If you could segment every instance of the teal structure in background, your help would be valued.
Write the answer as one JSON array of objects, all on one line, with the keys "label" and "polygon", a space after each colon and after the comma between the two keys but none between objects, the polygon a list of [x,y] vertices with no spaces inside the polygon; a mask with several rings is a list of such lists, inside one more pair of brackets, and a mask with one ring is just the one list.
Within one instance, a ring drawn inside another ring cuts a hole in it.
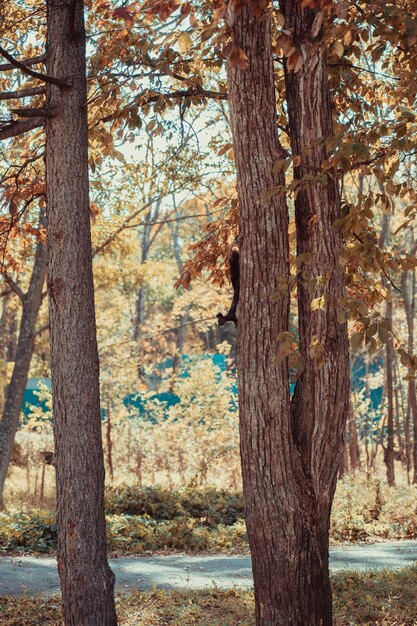
[{"label": "teal structure in background", "polygon": [[[164,391],[160,393],[159,389],[170,376],[172,371],[173,360],[169,358],[154,367],[152,372],[146,378],[148,389],[152,392],[148,400],[157,400],[165,405],[167,409],[179,403],[181,399],[174,393]],[[206,360],[211,360],[214,366],[218,368],[219,375],[227,369],[227,360],[225,355],[217,353],[209,354],[195,356],[187,355],[182,355],[178,377],[183,378],[189,377],[194,364]],[[30,412],[30,405],[43,407],[47,411],[45,403],[40,401],[36,393],[39,389],[39,385],[44,384],[51,390],[51,382],[49,378],[30,378],[25,391],[22,409],[24,416],[28,416]],[[146,412],[144,402],[139,393],[133,393],[125,396],[122,401],[132,417],[136,415],[145,416]],[[365,364],[363,359],[357,359],[352,369],[352,388],[358,390],[364,387],[365,382]],[[370,395],[373,407],[377,409],[381,402],[383,390],[382,387],[371,390]],[[376,359],[371,367],[371,373],[379,369],[383,365]],[[236,397],[233,407],[237,409],[237,382],[233,384],[232,389]],[[291,383],[289,392],[293,393],[295,385]],[[103,420],[105,417],[105,409],[102,409]]]},{"label": "teal structure in background", "polygon": [[46,412],[47,408],[45,402],[42,402],[37,395],[40,391],[39,385],[45,385],[49,389],[51,389],[51,382],[49,378],[29,378],[27,384],[24,395],[22,406],[22,410],[23,414],[27,417],[30,413],[30,406],[41,406]]}]

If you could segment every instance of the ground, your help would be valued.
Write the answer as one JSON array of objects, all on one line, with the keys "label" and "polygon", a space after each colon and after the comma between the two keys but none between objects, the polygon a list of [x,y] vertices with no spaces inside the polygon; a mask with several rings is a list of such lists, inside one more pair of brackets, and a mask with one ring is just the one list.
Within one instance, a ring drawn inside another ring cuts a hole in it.
[{"label": "ground", "polygon": [[[119,595],[116,601],[120,626],[254,626],[252,591],[210,589],[205,591],[172,591],[156,590]],[[417,604],[417,568],[407,568],[400,571],[369,571],[365,573],[343,572],[332,576],[335,614],[335,626],[416,626]],[[58,597],[17,598],[9,596],[0,598],[0,622],[2,626],[63,626]]]},{"label": "ground", "polygon": [[[217,588],[222,589],[250,589],[252,585],[251,564],[249,556],[240,556],[210,555],[204,556],[177,555],[173,556],[123,557],[111,559],[111,566],[116,576],[116,587],[118,592],[130,590],[147,590],[151,588],[197,590]],[[403,568],[414,564],[417,560],[417,540],[412,541],[390,542],[341,547],[331,549],[330,562],[332,573],[346,570],[365,571],[370,570]],[[24,557],[0,557],[0,595],[30,595],[42,593],[53,594],[59,592],[59,582],[54,558],[37,558],[33,556]]]}]

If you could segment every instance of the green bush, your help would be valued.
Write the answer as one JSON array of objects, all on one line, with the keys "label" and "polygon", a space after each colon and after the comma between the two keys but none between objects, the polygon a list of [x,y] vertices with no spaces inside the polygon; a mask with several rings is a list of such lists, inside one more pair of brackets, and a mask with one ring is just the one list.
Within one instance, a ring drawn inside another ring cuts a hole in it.
[{"label": "green bush", "polygon": [[146,515],[156,520],[172,520],[183,517],[190,517],[198,520],[205,526],[213,527],[220,524],[227,525],[232,525],[244,517],[244,504],[242,495],[227,492],[223,490],[209,489],[202,490],[190,489],[170,491],[164,488],[156,487],[134,487],[123,485],[119,488],[107,490],[106,499],[106,509],[109,514],[122,515]]},{"label": "green bush", "polygon": [[[188,552],[220,552],[241,551],[247,549],[247,541],[245,525],[241,519],[233,525],[219,525],[211,527],[202,525],[199,520],[186,516],[178,517],[172,520],[156,520],[146,515],[123,515],[107,515],[107,528],[108,546],[110,551],[125,554],[134,554],[162,550],[168,551],[177,550]],[[20,552],[52,553],[56,550],[57,540],[57,528],[54,514],[47,511],[39,511],[32,514],[20,513],[0,513],[0,548],[3,553],[13,553]]]},{"label": "green bush", "polygon": [[56,550],[57,540],[57,527],[54,513],[43,511],[39,511],[33,514],[17,513],[10,514],[4,513],[0,513],[0,546],[3,551],[8,552],[20,551],[18,552],[33,551],[44,553],[52,552]]},{"label": "green bush", "polygon": [[116,489],[108,489],[106,495],[106,510],[108,514],[123,515],[137,515],[141,516],[146,515],[154,519],[161,520],[169,520],[184,515],[184,511],[178,498],[176,492],[171,492],[167,489],[160,487],[144,487],[138,488],[126,485],[123,485]]}]

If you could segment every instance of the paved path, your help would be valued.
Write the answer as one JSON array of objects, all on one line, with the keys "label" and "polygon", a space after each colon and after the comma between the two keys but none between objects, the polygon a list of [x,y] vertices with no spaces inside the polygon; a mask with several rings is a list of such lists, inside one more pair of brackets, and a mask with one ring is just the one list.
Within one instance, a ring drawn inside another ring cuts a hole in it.
[{"label": "paved path", "polygon": [[[116,576],[117,591],[125,591],[133,588],[142,590],[151,588],[155,585],[160,588],[169,589],[200,589],[216,587],[223,588],[250,588],[252,584],[251,564],[249,556],[174,556],[136,557],[122,557],[111,560],[111,566]],[[60,591],[55,558],[39,558],[29,557],[0,557],[0,595],[30,595],[39,593],[52,594]],[[348,569],[360,570],[390,568],[400,568],[411,565],[417,560],[417,541],[401,541],[373,544],[365,544],[331,549],[330,563],[332,572]]]}]

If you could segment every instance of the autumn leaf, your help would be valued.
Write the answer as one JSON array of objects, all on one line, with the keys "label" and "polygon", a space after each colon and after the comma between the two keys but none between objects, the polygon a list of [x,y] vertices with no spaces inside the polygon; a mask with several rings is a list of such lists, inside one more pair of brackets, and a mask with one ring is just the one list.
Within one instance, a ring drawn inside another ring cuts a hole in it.
[{"label": "autumn leaf", "polygon": [[229,61],[232,67],[241,69],[246,71],[249,67],[249,63],[248,58],[245,52],[240,48],[234,46],[229,56]]},{"label": "autumn leaf", "polygon": [[180,49],[183,54],[187,52],[192,46],[192,40],[188,32],[184,32],[179,35],[178,40],[178,44]]}]

